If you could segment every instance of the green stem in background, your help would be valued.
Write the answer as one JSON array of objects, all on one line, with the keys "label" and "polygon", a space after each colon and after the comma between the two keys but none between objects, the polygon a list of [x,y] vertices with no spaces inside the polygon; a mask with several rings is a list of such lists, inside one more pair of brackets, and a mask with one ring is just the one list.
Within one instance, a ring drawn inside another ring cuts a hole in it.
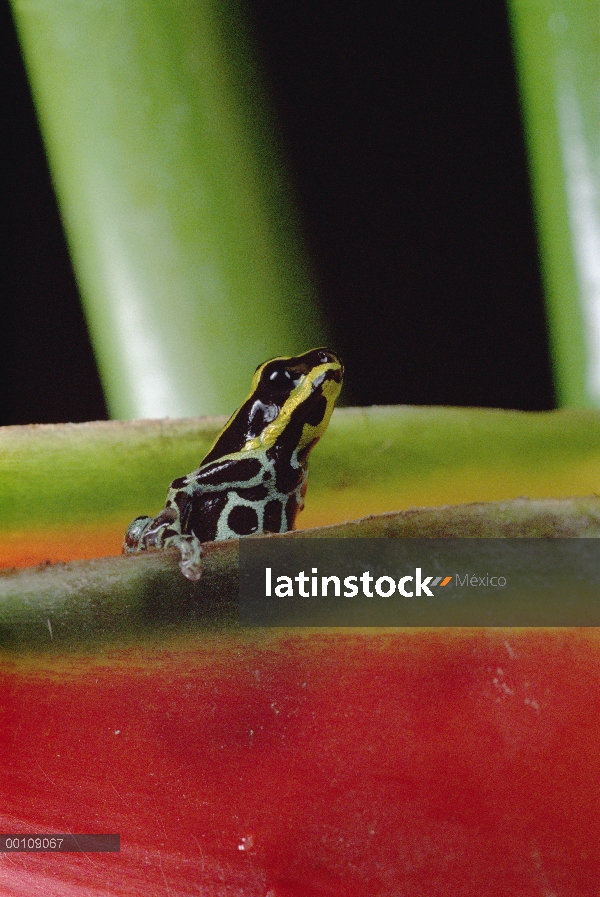
[{"label": "green stem in background", "polygon": [[90,3],[83,0],[13,0],[13,7],[86,314],[111,414],[116,418],[180,416],[229,412],[247,390],[248,372],[269,357],[304,350],[327,341],[299,236],[248,29],[238,0],[199,0]]},{"label": "green stem in background", "polygon": [[[311,456],[306,507],[298,521],[303,526],[331,523],[401,508],[512,498],[520,496],[541,497],[600,494],[600,413],[592,411],[563,411],[531,413],[476,409],[389,407],[335,409],[328,431]],[[163,507],[169,482],[196,467],[226,421],[217,419],[40,425],[0,428],[0,555],[13,533],[34,543],[42,531],[101,526],[115,522],[120,535],[136,515],[157,513]]]},{"label": "green stem in background", "polygon": [[576,407],[600,407],[600,116],[598,106],[600,86],[600,17],[597,4],[588,0],[509,0],[529,152],[543,273],[545,279],[551,344],[558,397],[561,405]]}]

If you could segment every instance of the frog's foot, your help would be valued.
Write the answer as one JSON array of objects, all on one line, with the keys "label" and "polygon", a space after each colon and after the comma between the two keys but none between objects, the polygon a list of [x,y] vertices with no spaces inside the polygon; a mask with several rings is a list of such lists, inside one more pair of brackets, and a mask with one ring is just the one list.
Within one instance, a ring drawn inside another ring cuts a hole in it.
[{"label": "frog's foot", "polygon": [[135,553],[146,549],[146,545],[144,539],[146,533],[153,521],[153,517],[141,516],[134,519],[128,528],[125,534],[123,544],[123,554]]},{"label": "frog's foot", "polygon": [[190,581],[195,582],[201,579],[202,573],[202,545],[198,538],[194,535],[183,535],[177,534],[166,539],[164,543],[165,548],[177,547],[180,552],[181,558],[179,564],[181,571]]},{"label": "frog's foot", "polygon": [[176,512],[170,508],[165,508],[156,518],[141,516],[132,521],[124,537],[123,553],[133,553],[150,549],[163,549],[170,536],[171,537],[178,533],[172,526],[177,516]]}]

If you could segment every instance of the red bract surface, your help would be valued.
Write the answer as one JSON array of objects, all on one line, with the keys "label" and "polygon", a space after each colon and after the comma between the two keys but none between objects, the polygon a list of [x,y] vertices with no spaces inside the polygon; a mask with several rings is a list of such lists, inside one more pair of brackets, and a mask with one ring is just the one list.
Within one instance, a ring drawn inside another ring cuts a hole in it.
[{"label": "red bract surface", "polygon": [[600,817],[600,642],[595,630],[282,631],[196,635],[183,642],[74,655],[5,659],[1,665],[2,752],[1,825],[3,832],[120,832],[121,854],[2,854],[0,870],[1,895],[166,895],[289,897],[408,895],[412,897],[522,897],[598,895],[600,884],[598,821]]}]

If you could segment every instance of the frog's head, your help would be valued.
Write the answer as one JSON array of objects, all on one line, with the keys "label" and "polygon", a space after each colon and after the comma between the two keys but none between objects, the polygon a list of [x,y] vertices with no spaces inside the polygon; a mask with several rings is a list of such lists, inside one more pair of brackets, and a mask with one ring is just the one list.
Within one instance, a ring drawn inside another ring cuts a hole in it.
[{"label": "frog's head", "polygon": [[343,366],[336,354],[325,348],[318,348],[296,357],[275,358],[260,365],[254,374],[251,394],[229,421],[202,464],[209,463],[231,454],[248,451],[276,449],[290,455],[296,450],[300,462],[304,463],[310,451],[326,429],[342,386]]}]

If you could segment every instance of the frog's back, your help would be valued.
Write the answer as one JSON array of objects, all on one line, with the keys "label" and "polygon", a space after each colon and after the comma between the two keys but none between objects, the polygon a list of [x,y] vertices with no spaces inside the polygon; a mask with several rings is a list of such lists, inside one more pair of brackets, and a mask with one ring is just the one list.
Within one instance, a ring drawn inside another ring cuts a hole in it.
[{"label": "frog's back", "polygon": [[228,422],[212,448],[194,474],[173,483],[176,493],[167,498],[179,508],[182,533],[193,533],[202,541],[226,539],[262,532],[280,533],[293,529],[297,514],[303,507],[309,454],[327,427],[342,384],[343,368],[337,356],[328,349],[317,349],[294,358],[278,358],[260,365],[254,376],[250,395]]}]

